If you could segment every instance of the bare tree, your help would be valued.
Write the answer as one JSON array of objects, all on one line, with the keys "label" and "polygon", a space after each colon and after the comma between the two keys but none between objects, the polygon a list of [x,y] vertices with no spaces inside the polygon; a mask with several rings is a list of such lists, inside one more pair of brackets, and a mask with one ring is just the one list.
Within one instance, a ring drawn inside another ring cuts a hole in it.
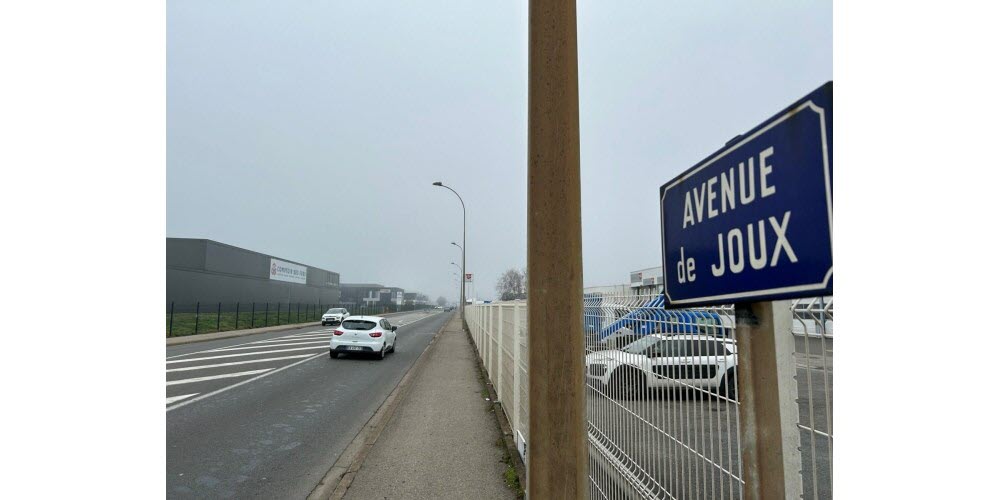
[{"label": "bare tree", "polygon": [[436,301],[437,305],[443,307],[446,305],[447,301],[446,297],[441,296],[440,295]]},{"label": "bare tree", "polygon": [[522,299],[526,298],[526,272],[515,268],[511,268],[501,274],[498,280],[496,286],[497,297],[501,300],[507,300]]}]

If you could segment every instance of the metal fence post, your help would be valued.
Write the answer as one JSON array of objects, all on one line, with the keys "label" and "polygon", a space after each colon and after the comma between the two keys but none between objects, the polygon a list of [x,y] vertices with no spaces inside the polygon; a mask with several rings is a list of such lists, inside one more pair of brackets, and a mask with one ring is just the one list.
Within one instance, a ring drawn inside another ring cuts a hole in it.
[{"label": "metal fence post", "polygon": [[297,321],[295,322],[300,323],[301,321],[301,303],[297,303]]},{"label": "metal fence post", "polygon": [[266,302],[265,307],[265,327],[269,326],[269,302]]},{"label": "metal fence post", "polygon": [[174,303],[173,301],[171,302],[170,311],[169,323],[168,332],[168,337],[173,335],[172,334],[172,327],[174,311]]},{"label": "metal fence post", "polygon": [[739,356],[737,383],[740,411],[740,430],[744,487],[744,497],[750,500],[765,500],[775,498],[800,498],[802,494],[800,438],[798,423],[797,385],[795,380],[794,339],[790,334],[792,314],[788,300],[737,305],[735,334]]},{"label": "metal fence post", "polygon": [[216,332],[220,331],[221,323],[221,302],[219,302],[217,306],[217,327]]},{"label": "metal fence post", "polygon": [[251,321],[251,329],[255,328],[254,327],[255,317],[255,302],[252,302]]},{"label": "metal fence post", "polygon": [[196,317],[195,332],[193,333],[197,334],[198,332],[199,323],[200,307],[200,302],[196,302]]},{"label": "metal fence post", "polygon": [[239,330],[239,315],[240,305],[239,300],[236,305],[236,311],[235,326],[235,330]]}]

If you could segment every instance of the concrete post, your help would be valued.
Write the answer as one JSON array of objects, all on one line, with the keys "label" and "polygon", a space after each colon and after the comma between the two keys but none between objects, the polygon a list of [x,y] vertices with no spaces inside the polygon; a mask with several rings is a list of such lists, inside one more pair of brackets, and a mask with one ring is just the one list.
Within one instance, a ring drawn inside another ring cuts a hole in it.
[{"label": "concrete post", "polygon": [[528,272],[530,283],[528,292],[529,370],[529,393],[528,494],[531,499],[581,499],[587,496],[587,451],[585,425],[583,317],[582,296],[581,216],[576,9],[576,0],[529,0],[529,126],[528,149]]},{"label": "concrete post", "polygon": [[754,500],[800,498],[802,494],[800,440],[797,424],[798,420],[797,390],[795,378],[794,339],[790,333],[792,316],[788,300],[737,305],[736,314],[736,336],[738,355],[738,393],[740,408],[741,455],[743,464],[744,498]]},{"label": "concrete post", "polygon": [[493,329],[493,320],[492,322],[494,306],[492,305],[487,306],[487,310],[486,323],[487,323],[486,330],[488,333],[488,347],[487,351],[489,354],[488,364],[486,365],[488,378],[491,383],[493,382],[493,378],[495,374],[492,365],[495,355],[494,346],[495,332]]},{"label": "concrete post", "polygon": [[516,437],[516,433],[520,428],[521,393],[520,388],[520,356],[521,352],[520,347],[519,308],[519,304],[515,303],[512,307],[513,341],[513,350],[512,354],[513,366],[513,372],[512,376],[513,384],[513,391],[512,395],[509,399],[511,403],[512,413],[512,422],[513,426],[512,431]]},{"label": "concrete post", "polygon": [[504,357],[502,343],[503,345],[504,325],[504,305],[498,305],[497,308],[498,319],[497,338],[498,355],[497,364],[496,383],[495,385],[498,399],[502,402],[506,401],[504,397],[503,377],[502,379]]}]

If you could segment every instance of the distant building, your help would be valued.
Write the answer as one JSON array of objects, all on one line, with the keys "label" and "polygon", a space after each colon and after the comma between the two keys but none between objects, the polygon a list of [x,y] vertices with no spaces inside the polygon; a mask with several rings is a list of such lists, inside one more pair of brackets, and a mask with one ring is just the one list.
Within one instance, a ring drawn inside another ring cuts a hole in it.
[{"label": "distant building", "polygon": [[356,305],[369,306],[402,306],[404,302],[404,289],[396,287],[388,287],[380,284],[362,283],[343,283],[340,285],[341,295],[341,304],[347,307]]},{"label": "distant building", "polygon": [[633,294],[638,295],[655,295],[663,292],[663,271],[661,267],[654,267],[631,272],[629,286]]},{"label": "distant building", "polygon": [[330,305],[340,302],[339,273],[206,239],[166,238],[166,298],[168,308],[173,301],[181,310],[200,302],[203,305],[222,303],[228,307],[233,303],[307,304]]},{"label": "distant building", "polygon": [[429,301],[428,297],[424,294],[416,292],[404,292],[403,296],[404,306],[418,306],[427,305]]}]

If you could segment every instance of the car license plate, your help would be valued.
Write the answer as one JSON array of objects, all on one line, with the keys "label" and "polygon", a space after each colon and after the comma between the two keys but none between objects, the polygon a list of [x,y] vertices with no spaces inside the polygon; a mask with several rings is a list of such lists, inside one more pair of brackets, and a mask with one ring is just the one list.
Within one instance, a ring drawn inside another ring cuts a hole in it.
[{"label": "car license plate", "polygon": [[362,347],[358,346],[347,346],[347,350],[359,351],[362,350]]}]

